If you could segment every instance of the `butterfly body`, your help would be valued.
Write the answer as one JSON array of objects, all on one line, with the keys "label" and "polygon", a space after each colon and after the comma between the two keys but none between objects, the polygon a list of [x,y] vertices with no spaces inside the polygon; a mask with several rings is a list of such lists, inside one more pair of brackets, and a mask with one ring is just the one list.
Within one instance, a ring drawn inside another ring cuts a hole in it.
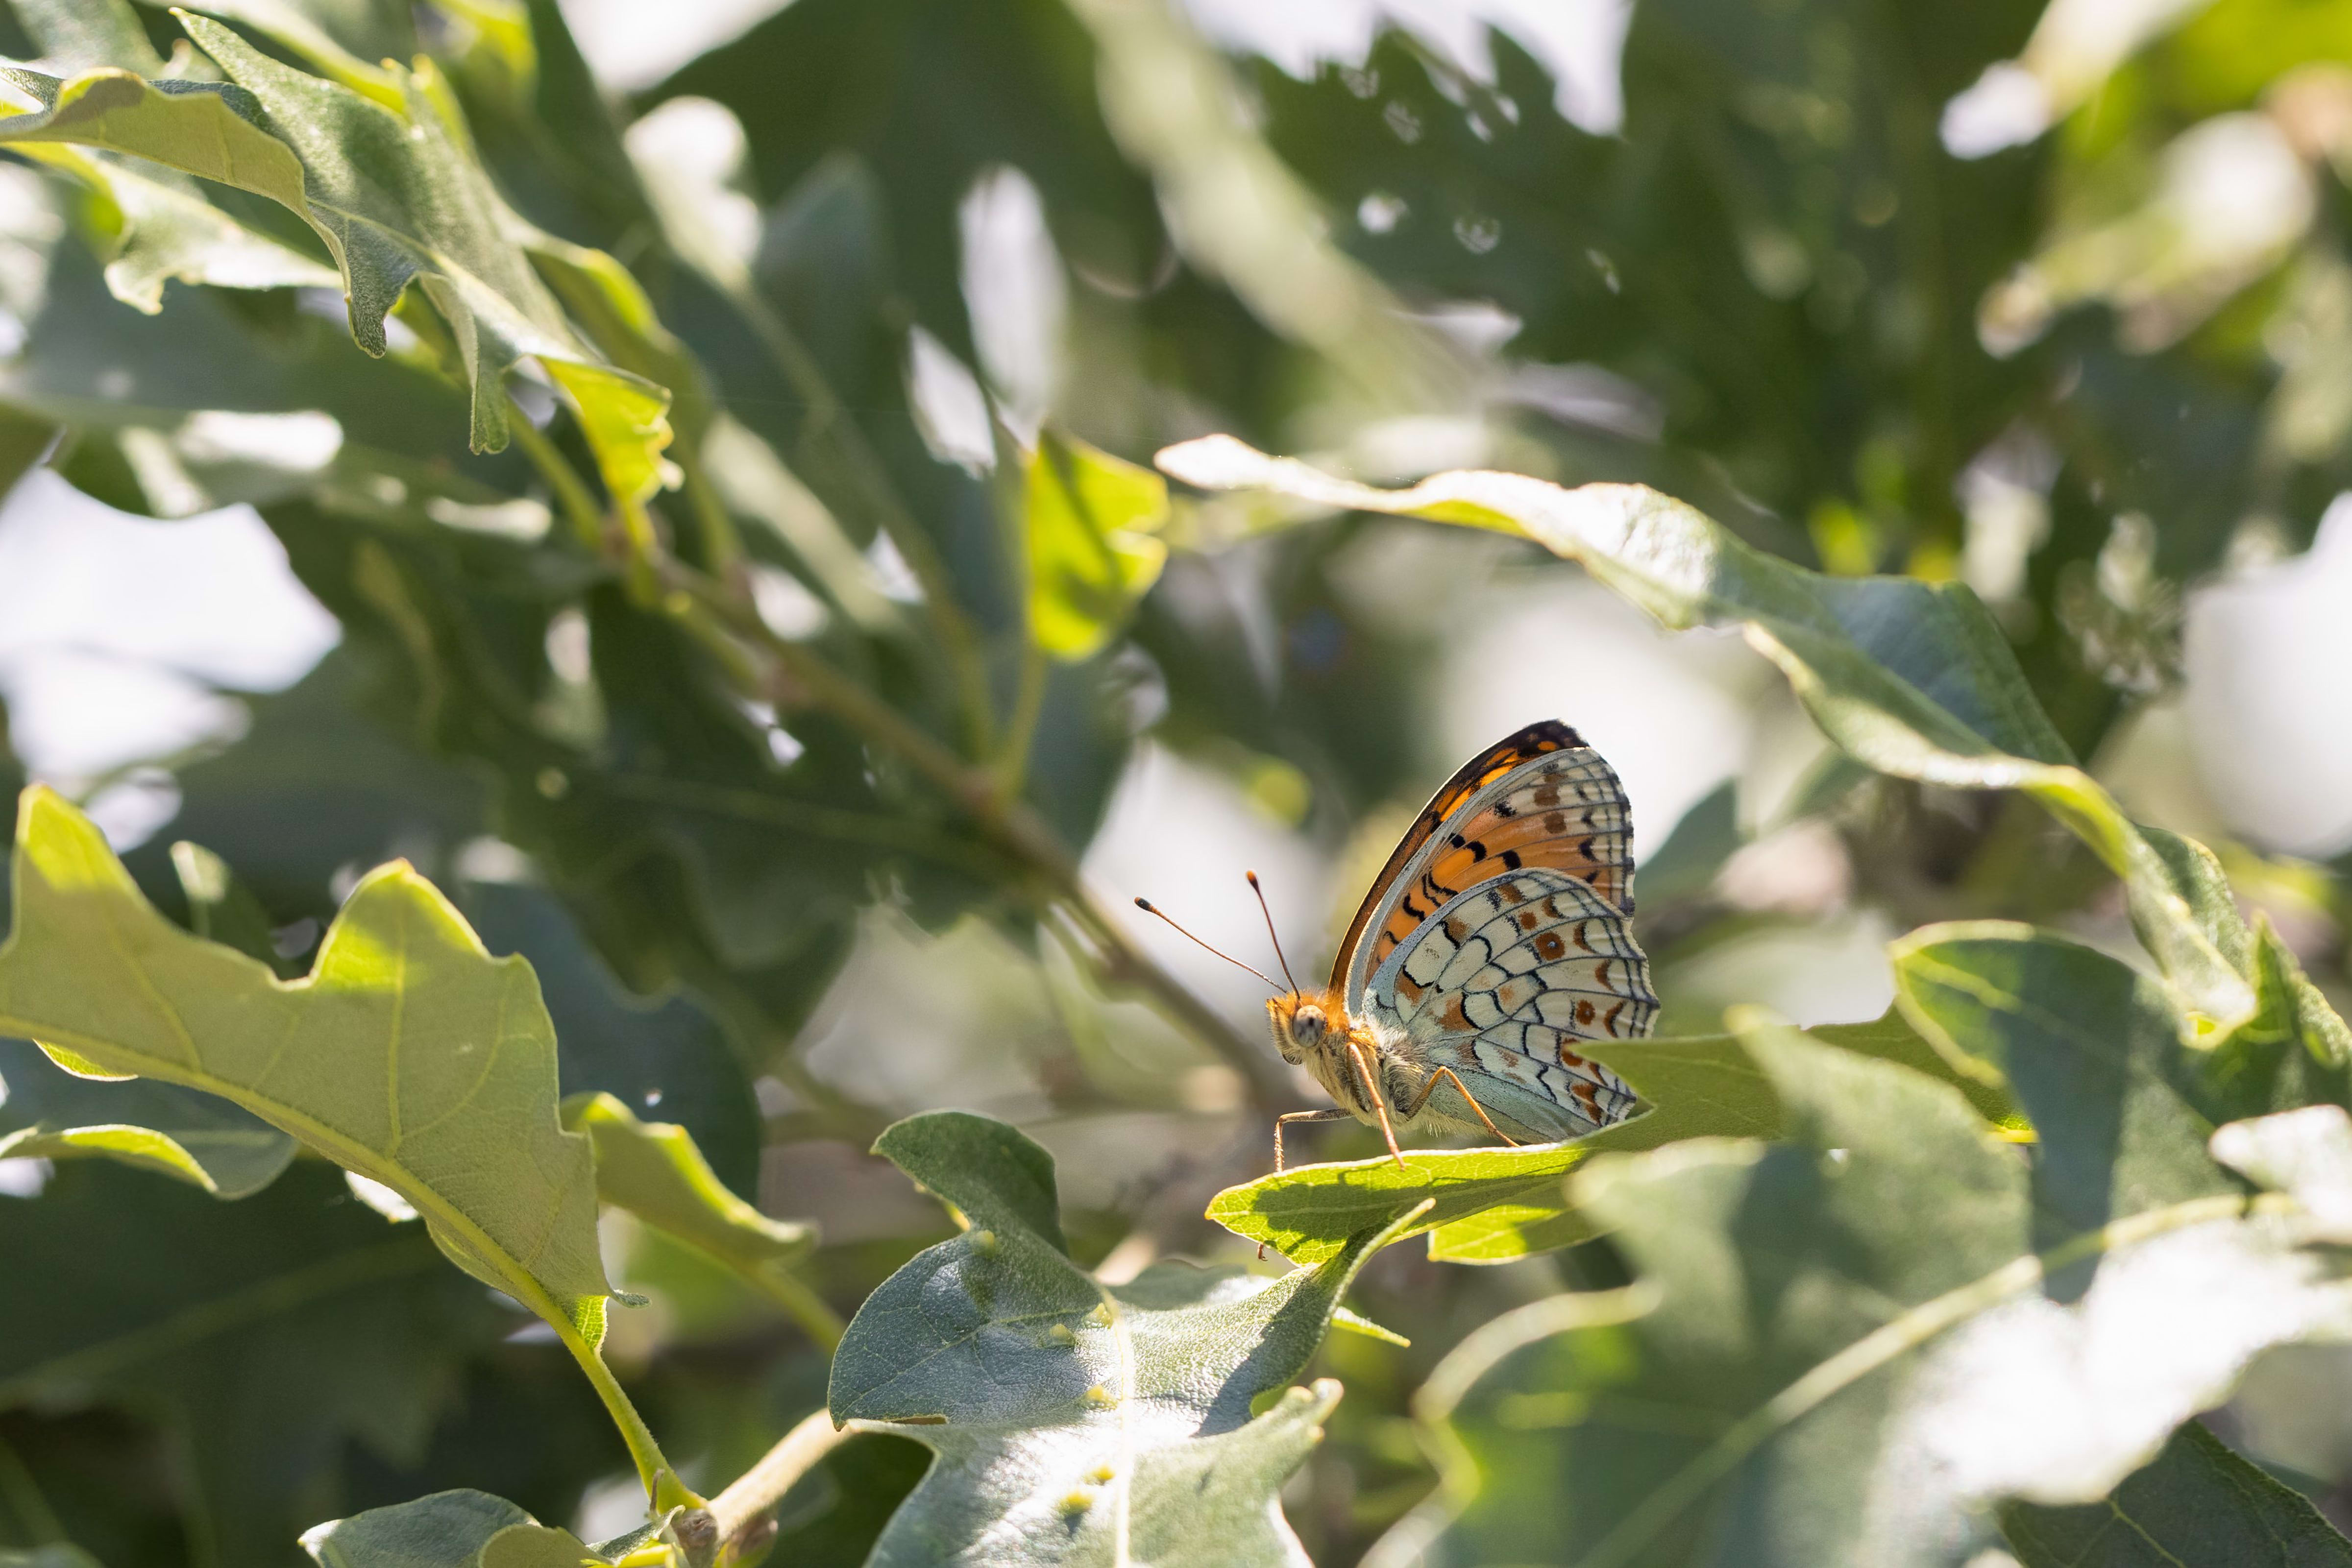
[{"label": "butterfly body", "polygon": [[1630,1115],[1637,1099],[1620,1078],[1573,1049],[1578,1042],[1634,1039],[1648,1033],[1658,1009],[1645,958],[1633,936],[1631,831],[1626,799],[1613,770],[1565,724],[1531,725],[1472,759],[1433,799],[1375,882],[1339,950],[1328,988],[1280,996],[1267,1003],[1277,1051],[1312,1072],[1344,1113],[1384,1128],[1423,1122],[1450,1130],[1495,1132],[1515,1142],[1548,1142],[1583,1134]]}]

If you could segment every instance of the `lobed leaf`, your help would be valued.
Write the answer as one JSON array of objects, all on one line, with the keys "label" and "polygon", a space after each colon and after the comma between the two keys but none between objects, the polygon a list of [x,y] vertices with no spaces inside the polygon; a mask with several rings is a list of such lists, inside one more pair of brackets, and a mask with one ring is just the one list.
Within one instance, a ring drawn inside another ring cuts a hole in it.
[{"label": "lobed leaf", "polygon": [[310,977],[283,982],[258,962],[179,930],[145,902],[95,827],[52,792],[37,787],[23,797],[14,860],[15,927],[0,955],[0,1029],[36,1040],[68,1071],[139,1076],[218,1094],[408,1200],[453,1261],[540,1312],[585,1348],[601,1341],[607,1286],[596,1247],[593,1156],[588,1140],[557,1124],[554,1038],[530,967],[519,958],[493,960],[448,902],[402,862],[366,876],[324,936]]},{"label": "lobed leaf", "polygon": [[579,343],[513,236],[522,226],[499,197],[436,96],[436,79],[389,65],[383,75],[399,99],[393,104],[278,63],[219,24],[181,12],[182,26],[231,78],[229,84],[149,81],[125,69],[96,68],[65,80],[11,67],[2,75],[42,105],[37,112],[0,121],[0,143],[78,143],[139,157],[275,200],[301,216],[323,240],[340,269],[353,339],[373,356],[387,350],[383,320],[413,280],[448,321],[472,395],[472,442],[476,451],[499,450],[508,437],[504,375],[523,358],[535,357],[572,398],[611,489],[627,503],[641,501],[662,483],[667,392],[597,359]]},{"label": "lobed leaf", "polygon": [[834,1420],[918,1439],[938,1458],[890,1521],[868,1561],[874,1565],[1148,1563],[1216,1565],[1306,1563],[1276,1500],[1279,1488],[1314,1444],[1340,1392],[1334,1382],[1291,1389],[1255,1420],[1251,1408],[1303,1368],[1329,1327],[1340,1295],[1366,1259],[1419,1217],[1366,1228],[1320,1266],[1267,1281],[1241,1270],[1162,1262],[1124,1285],[1102,1285],[1072,1263],[1061,1234],[1052,1159],[1016,1130],[963,1113],[915,1116],[887,1130],[876,1148],[954,1208],[970,1228],[915,1258],[872,1294],[852,1322],[835,1360],[829,1402]]},{"label": "lobed leaf", "polygon": [[1738,626],[1753,647],[1778,665],[1822,731],[1848,755],[1879,771],[1958,789],[2019,789],[2033,796],[2123,878],[2137,928],[2199,1028],[2227,1033],[2253,1017],[2257,1005],[2252,984],[2222,953],[2173,882],[2162,853],[2071,756],[2035,701],[1996,624],[1968,589],[1901,578],[1836,579],[1806,570],[1752,549],[1693,507],[1639,485],[1595,484],[1570,490],[1522,476],[1490,472],[1442,473],[1400,492],[1336,479],[1296,460],[1271,458],[1228,436],[1211,436],[1166,449],[1156,459],[1164,472],[1207,489],[1266,489],[1318,505],[1408,515],[1521,534],[1584,566],[1595,578],[1668,627]]}]

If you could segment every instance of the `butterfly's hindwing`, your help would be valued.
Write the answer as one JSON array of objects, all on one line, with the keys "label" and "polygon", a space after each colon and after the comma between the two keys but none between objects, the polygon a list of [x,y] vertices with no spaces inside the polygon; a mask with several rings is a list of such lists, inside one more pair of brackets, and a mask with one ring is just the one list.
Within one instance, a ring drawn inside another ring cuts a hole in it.
[{"label": "butterfly's hindwing", "polygon": [[1372,1016],[1412,1037],[1430,1064],[1452,1067],[1481,1098],[1494,1096],[1513,1119],[1550,1137],[1572,1135],[1622,1119],[1636,1098],[1620,1078],[1575,1051],[1575,1041],[1638,1038],[1650,1030],[1657,1008],[1645,961],[1617,909],[1583,883],[1554,869],[1517,871],[1453,896],[1373,976],[1365,1002]]}]

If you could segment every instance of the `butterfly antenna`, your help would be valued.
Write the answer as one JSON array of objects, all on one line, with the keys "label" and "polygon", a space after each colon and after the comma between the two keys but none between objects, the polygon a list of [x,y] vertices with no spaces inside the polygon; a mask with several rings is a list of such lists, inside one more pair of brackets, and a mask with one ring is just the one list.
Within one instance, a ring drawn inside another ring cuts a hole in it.
[{"label": "butterfly antenna", "polygon": [[1249,972],[1277,991],[1284,988],[1262,972],[1207,943],[1177,923],[1148,900],[1139,896],[1133,899],[1137,907],[1162,920],[1185,937],[1210,953]]},{"label": "butterfly antenna", "polygon": [[1245,876],[1258,901],[1279,963],[1286,980],[1290,982],[1290,990],[1295,993],[1300,990],[1288,967],[1257,873],[1252,870],[1245,872]]}]

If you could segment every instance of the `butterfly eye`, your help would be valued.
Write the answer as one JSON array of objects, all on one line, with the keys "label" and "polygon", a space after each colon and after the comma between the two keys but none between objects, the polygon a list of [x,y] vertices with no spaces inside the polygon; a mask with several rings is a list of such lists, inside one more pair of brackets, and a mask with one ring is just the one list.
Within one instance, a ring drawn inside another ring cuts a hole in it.
[{"label": "butterfly eye", "polygon": [[1310,1045],[1319,1043],[1327,1032],[1328,1025],[1325,1014],[1318,1009],[1312,1006],[1301,1006],[1295,1014],[1291,1025],[1291,1032],[1302,1044]]}]

